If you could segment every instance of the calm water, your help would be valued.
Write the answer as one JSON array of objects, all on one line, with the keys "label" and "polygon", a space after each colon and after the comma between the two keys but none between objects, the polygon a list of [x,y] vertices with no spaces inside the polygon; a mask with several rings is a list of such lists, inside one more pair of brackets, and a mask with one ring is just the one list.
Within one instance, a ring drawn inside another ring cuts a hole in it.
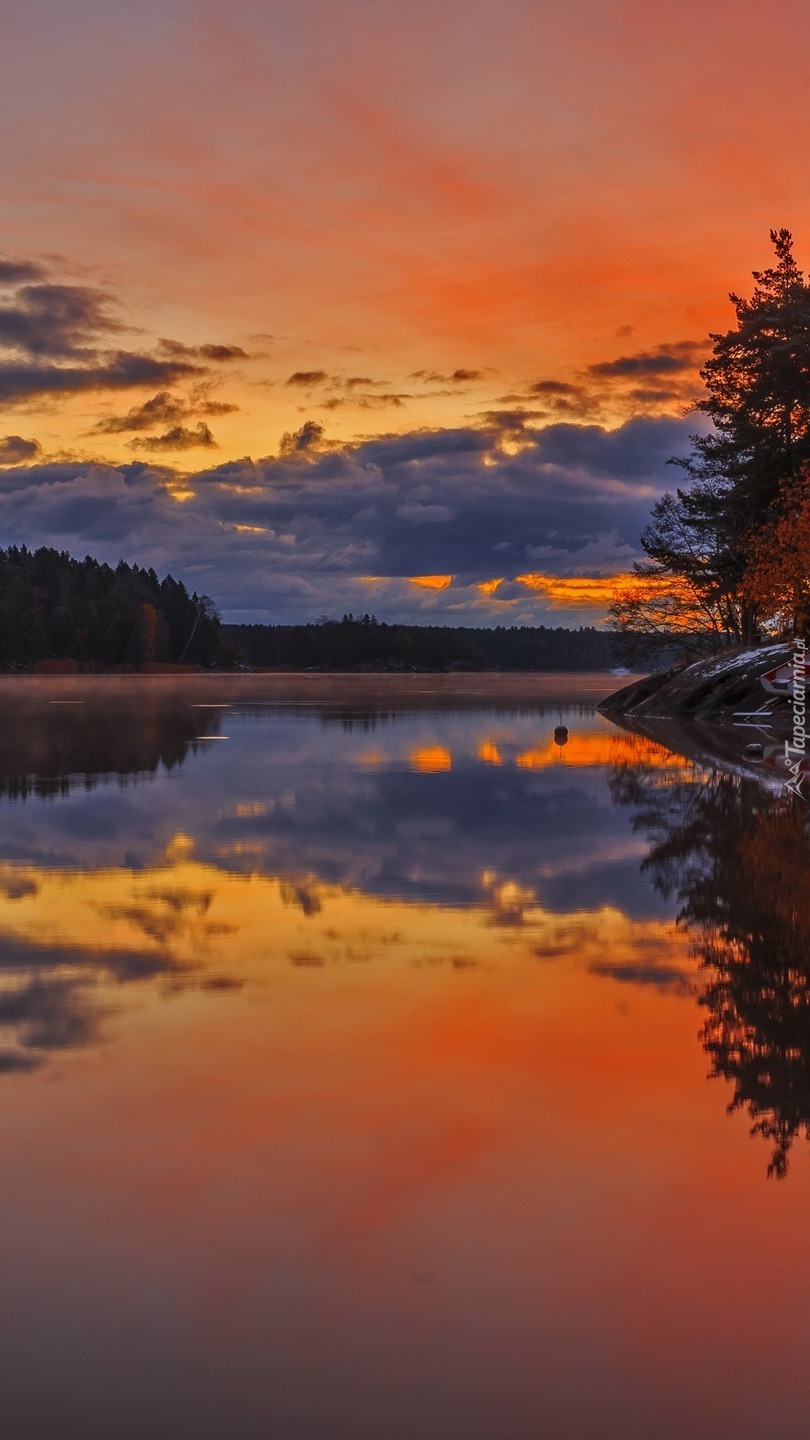
[{"label": "calm water", "polygon": [[[750,1440],[804,1433],[810,1395],[810,1176],[805,1129],[810,1110],[809,809],[773,788],[615,728],[593,712],[609,676],[374,680],[242,678],[0,682],[0,1422],[10,1440],[512,1440]],[[571,731],[564,748],[553,741],[561,719]]]}]

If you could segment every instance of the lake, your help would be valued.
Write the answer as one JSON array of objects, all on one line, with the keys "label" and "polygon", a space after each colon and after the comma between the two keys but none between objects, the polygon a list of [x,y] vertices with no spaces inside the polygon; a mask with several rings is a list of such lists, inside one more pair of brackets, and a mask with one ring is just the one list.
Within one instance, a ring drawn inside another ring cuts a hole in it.
[{"label": "lake", "polygon": [[0,680],[0,1287],[0,1409],[4,1434],[19,1440],[525,1440],[754,1440],[803,1432],[807,1407],[810,1059],[810,847],[807,806],[769,782],[611,725],[594,707],[616,683],[608,676],[288,676]]}]

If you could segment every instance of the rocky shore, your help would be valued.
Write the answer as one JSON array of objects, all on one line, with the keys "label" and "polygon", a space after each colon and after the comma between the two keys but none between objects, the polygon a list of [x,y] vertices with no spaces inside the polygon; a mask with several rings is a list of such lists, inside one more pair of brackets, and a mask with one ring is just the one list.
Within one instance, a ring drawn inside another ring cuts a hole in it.
[{"label": "rocky shore", "polygon": [[606,717],[622,722],[647,722],[670,721],[737,725],[742,714],[751,714],[767,708],[768,727],[780,735],[789,733],[791,715],[788,698],[769,694],[762,684],[762,675],[791,660],[790,645],[781,644],[728,652],[699,661],[687,667],[648,676],[619,689],[597,707]]}]

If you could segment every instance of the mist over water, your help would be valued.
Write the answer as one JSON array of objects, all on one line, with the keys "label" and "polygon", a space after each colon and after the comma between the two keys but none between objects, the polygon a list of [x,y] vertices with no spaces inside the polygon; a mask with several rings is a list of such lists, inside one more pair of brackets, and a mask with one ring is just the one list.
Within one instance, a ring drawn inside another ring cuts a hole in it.
[{"label": "mist over water", "polygon": [[0,1380],[11,1435],[334,1438],[426,1435],[428,1440],[710,1436],[758,1437],[799,1425],[806,1405],[804,1299],[810,1098],[810,951],[806,899],[810,857],[806,806],[754,778],[613,726],[594,710],[612,683],[604,676],[209,677],[0,681],[0,1140],[0,1277],[5,1295]]}]

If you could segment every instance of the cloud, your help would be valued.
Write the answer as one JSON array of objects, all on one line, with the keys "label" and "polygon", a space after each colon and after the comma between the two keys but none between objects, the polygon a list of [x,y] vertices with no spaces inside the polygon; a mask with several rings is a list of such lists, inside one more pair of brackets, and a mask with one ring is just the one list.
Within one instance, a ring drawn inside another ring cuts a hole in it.
[{"label": "cloud", "polygon": [[41,445],[35,440],[27,440],[17,435],[8,435],[0,438],[0,466],[9,466],[23,464],[36,458],[41,454]]},{"label": "cloud", "polygon": [[[211,344],[189,347],[172,340],[161,341],[155,354],[112,347],[112,338],[132,328],[116,317],[114,297],[99,287],[59,283],[40,264],[2,260],[0,264],[0,284],[7,292],[0,302],[0,404],[15,404],[43,397],[69,396],[87,392],[146,387],[169,387],[178,381],[206,377],[213,365],[247,357],[240,346]],[[198,406],[184,413],[224,413],[221,408],[206,410]],[[105,433],[118,433],[111,427]]]},{"label": "cloud", "polygon": [[196,448],[217,448],[217,443],[208,425],[202,420],[192,429],[179,424],[160,435],[129,441],[129,448],[150,452],[186,450]]},{"label": "cloud", "polygon": [[114,434],[149,430],[158,424],[170,424],[185,418],[189,409],[184,401],[173,396],[166,390],[159,392],[149,400],[138,406],[133,407],[124,415],[107,417],[99,421],[94,428],[96,433]]},{"label": "cloud", "polygon": [[620,357],[614,360],[596,363],[588,367],[588,374],[595,379],[610,379],[676,375],[697,370],[706,351],[705,342],[685,340],[678,342],[663,344],[651,350]]},{"label": "cloud", "polygon": [[410,378],[426,383],[439,384],[460,384],[480,381],[486,378],[484,372],[478,369],[459,367],[449,374],[445,374],[432,370],[422,369],[412,372]]},{"label": "cloud", "polygon": [[218,363],[226,363],[237,360],[246,360],[251,358],[242,347],[234,345],[208,343],[197,346],[189,346],[172,339],[162,338],[159,342],[159,347],[162,352],[172,357],[183,358],[199,358]]},{"label": "cloud", "polygon": [[577,395],[581,393],[580,388],[570,383],[551,379],[541,379],[531,383],[528,388],[530,394],[538,396],[549,396],[556,397]]},{"label": "cloud", "polygon": [[147,431],[161,424],[175,425],[185,419],[197,416],[219,416],[238,411],[238,406],[229,403],[211,400],[204,386],[197,386],[190,399],[174,396],[167,390],[160,391],[149,400],[131,408],[126,414],[105,417],[96,424],[92,433],[115,434]]},{"label": "cloud", "polygon": [[426,504],[413,501],[397,506],[397,515],[401,518],[418,524],[431,523],[442,523],[454,520],[456,511],[446,505]]},{"label": "cloud", "polygon": [[[486,623],[577,623],[602,619],[607,583],[553,585],[551,581],[601,580],[628,569],[640,554],[638,539],[653,500],[672,482],[667,460],[687,448],[693,422],[662,417],[633,420],[615,430],[560,422],[524,432],[512,454],[502,430],[465,428],[376,437],[350,447],[330,441],[315,420],[284,436],[276,456],[228,461],[183,474],[183,503],[172,498],[173,472],[141,460],[126,465],[32,464],[0,470],[0,527],[7,543],[48,544],[115,563],[122,557],[181,575],[191,588],[212,594],[228,618],[307,620],[324,613],[375,610],[381,618]],[[204,429],[179,426],[137,439],[146,458],[180,445],[209,447]],[[424,576],[453,577],[441,591],[410,583]]]},{"label": "cloud", "polygon": [[306,456],[322,448],[322,444],[324,437],[324,427],[314,421],[307,421],[297,432],[283,432],[279,445],[279,456],[293,458],[297,456]]},{"label": "cloud", "polygon": [[143,386],[169,385],[179,380],[205,373],[201,367],[182,361],[163,361],[147,355],[119,350],[100,365],[74,366],[38,365],[0,361],[0,402],[14,402],[35,397],[67,395],[96,391],[125,389]]},{"label": "cloud", "polygon": [[218,363],[225,363],[236,360],[249,358],[243,348],[235,345],[216,344],[208,343],[197,347],[196,353],[203,358]]},{"label": "cloud", "polygon": [[286,382],[287,386],[294,386],[307,387],[311,388],[321,384],[329,378],[327,372],[323,370],[313,370],[309,371],[301,370],[297,370],[290,375]]},{"label": "cloud", "polygon": [[592,964],[589,968],[590,973],[620,983],[638,985],[647,985],[666,990],[682,990],[690,978],[688,971],[666,962],[658,963],[632,963],[614,964],[601,962]]},{"label": "cloud", "polygon": [[0,345],[18,350],[31,357],[53,359],[83,359],[95,353],[98,338],[125,329],[108,312],[109,298],[101,291],[87,287],[49,283],[34,283],[20,287],[10,303],[0,305]]},{"label": "cloud", "polygon": [[6,286],[20,284],[45,278],[46,274],[44,267],[35,262],[23,261],[0,260],[0,285]]}]

